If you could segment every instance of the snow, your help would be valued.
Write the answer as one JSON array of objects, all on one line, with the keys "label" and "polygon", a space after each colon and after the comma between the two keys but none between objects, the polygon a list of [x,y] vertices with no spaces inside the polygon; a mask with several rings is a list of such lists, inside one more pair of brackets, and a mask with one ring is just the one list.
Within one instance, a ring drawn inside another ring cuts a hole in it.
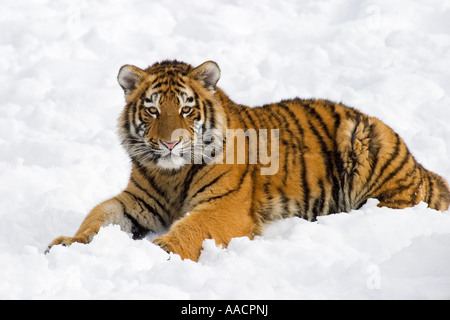
[{"label": "snow", "polygon": [[166,253],[151,243],[154,233],[137,242],[116,226],[103,227],[90,245],[57,246],[44,256],[48,242],[60,235],[72,235],[94,205],[120,192],[127,185],[130,163],[116,136],[116,120],[124,104],[123,92],[116,81],[118,70],[125,63],[143,67],[164,59],[177,59],[196,65],[208,60],[215,60],[223,71],[218,85],[235,101],[253,106],[297,96],[326,98],[346,103],[383,120],[403,137],[416,159],[429,169],[450,180],[450,3],[446,0],[421,1],[283,0],[184,1],[180,0],[145,1],[43,0],[2,0],[0,23],[0,299],[446,299],[450,298],[450,212],[441,213],[427,208],[425,204],[401,210],[376,207],[377,200],[371,200],[360,210],[323,217],[314,223],[295,218],[275,222],[253,241],[246,238],[234,238],[226,249],[216,247],[212,241],[206,241],[199,262],[183,261],[176,255]]}]

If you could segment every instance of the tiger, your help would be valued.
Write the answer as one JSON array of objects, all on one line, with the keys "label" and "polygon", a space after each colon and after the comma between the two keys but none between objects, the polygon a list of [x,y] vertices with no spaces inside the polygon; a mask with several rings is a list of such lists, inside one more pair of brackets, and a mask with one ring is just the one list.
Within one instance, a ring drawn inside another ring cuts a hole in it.
[{"label": "tiger", "polygon": [[[320,216],[360,209],[370,197],[378,200],[378,206],[399,209],[414,206],[423,200],[430,208],[442,211],[448,210],[450,201],[449,185],[442,177],[426,169],[417,162],[397,133],[378,119],[343,104],[324,99],[308,99],[296,98],[256,107],[250,107],[233,102],[217,84],[222,72],[215,61],[207,61],[196,67],[176,60],[164,60],[144,69],[131,65],[121,66],[117,79],[124,92],[126,104],[118,120],[118,132],[121,143],[131,159],[131,172],[128,184],[123,192],[97,205],[87,216],[73,237],[60,236],[51,242],[46,252],[54,245],[68,246],[75,242],[88,244],[104,225],[117,224],[134,239],[143,239],[149,233],[155,234],[153,242],[167,252],[179,255],[182,259],[199,260],[204,240],[213,239],[216,245],[226,249],[232,238],[247,237],[251,239],[262,234],[264,227],[278,219],[296,216],[313,222]],[[256,141],[250,137],[264,130],[276,132]],[[239,148],[237,135],[226,134],[240,130],[244,133],[244,142]],[[243,145],[245,155],[238,160]],[[265,153],[257,152],[257,148],[267,149]]]}]

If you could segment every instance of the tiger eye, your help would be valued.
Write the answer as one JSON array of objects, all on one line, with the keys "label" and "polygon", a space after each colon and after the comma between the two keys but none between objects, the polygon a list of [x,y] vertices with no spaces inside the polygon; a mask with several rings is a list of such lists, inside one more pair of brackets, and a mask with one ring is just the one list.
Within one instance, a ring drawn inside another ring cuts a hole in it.
[{"label": "tiger eye", "polygon": [[189,113],[191,111],[191,107],[187,106],[183,106],[185,107],[182,107],[181,112],[185,114]]},{"label": "tiger eye", "polygon": [[155,107],[151,107],[147,108],[147,111],[151,114],[153,115],[158,114],[158,109]]}]

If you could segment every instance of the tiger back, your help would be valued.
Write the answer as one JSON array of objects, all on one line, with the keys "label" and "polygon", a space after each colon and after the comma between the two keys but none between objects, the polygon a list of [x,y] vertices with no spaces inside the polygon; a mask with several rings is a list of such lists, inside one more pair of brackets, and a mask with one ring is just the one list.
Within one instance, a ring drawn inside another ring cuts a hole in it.
[{"label": "tiger back", "polygon": [[379,120],[341,104],[319,99],[294,99],[252,108],[234,103],[217,85],[221,71],[215,62],[208,61],[197,67],[178,61],[162,61],[144,70],[128,64],[120,69],[118,80],[125,93],[126,105],[119,119],[119,135],[133,165],[128,185],[122,193],[96,206],[89,214],[73,237],[58,237],[48,247],[58,244],[69,245],[74,242],[89,243],[102,226],[112,223],[119,224],[123,230],[132,233],[134,238],[142,238],[149,232],[169,231],[153,241],[165,250],[193,260],[198,260],[204,239],[214,239],[216,244],[226,246],[232,238],[244,236],[251,238],[260,234],[264,225],[277,219],[296,216],[312,221],[318,216],[348,211],[359,208],[370,198],[379,199],[379,205],[394,208],[413,206],[424,200],[431,208],[444,211],[448,209],[450,201],[450,191],[444,179],[422,167],[412,156],[402,139],[390,128]]}]

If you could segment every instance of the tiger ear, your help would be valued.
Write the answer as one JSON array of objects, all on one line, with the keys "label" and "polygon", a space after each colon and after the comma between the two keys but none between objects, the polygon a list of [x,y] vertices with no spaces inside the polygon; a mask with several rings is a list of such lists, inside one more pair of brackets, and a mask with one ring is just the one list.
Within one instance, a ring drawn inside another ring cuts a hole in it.
[{"label": "tiger ear", "polygon": [[207,61],[202,64],[191,71],[190,75],[196,80],[200,81],[208,90],[215,90],[216,85],[220,77],[220,68],[215,62],[211,61]]},{"label": "tiger ear", "polygon": [[145,76],[145,72],[139,68],[132,65],[125,65],[120,68],[117,78],[120,85],[124,91],[126,97],[129,96],[132,91],[144,80]]}]

